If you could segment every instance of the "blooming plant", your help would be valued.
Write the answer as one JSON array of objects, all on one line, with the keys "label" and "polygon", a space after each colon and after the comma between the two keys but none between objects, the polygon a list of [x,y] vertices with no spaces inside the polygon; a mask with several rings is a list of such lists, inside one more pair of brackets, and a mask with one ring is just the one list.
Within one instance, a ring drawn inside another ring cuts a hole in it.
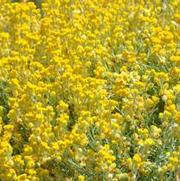
[{"label": "blooming plant", "polygon": [[180,1],[174,0],[49,0],[30,2],[26,1],[20,2],[12,2],[8,0],[0,0],[0,181],[89,181],[174,181],[180,179],[180,147],[179,143],[180,127],[180,30],[179,26],[180,20],[179,10],[180,6]]}]

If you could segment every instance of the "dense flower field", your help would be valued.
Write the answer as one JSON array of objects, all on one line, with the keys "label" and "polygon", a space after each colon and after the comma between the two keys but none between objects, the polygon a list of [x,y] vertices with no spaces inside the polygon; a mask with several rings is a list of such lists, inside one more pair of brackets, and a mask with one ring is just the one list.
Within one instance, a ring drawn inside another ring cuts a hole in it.
[{"label": "dense flower field", "polygon": [[60,0],[46,0],[38,7],[32,2],[19,2],[13,3],[7,0],[0,0],[0,181],[123,181],[179,181],[180,149],[179,141],[180,135],[180,43],[180,30],[179,26],[180,20],[180,1],[176,0]]}]

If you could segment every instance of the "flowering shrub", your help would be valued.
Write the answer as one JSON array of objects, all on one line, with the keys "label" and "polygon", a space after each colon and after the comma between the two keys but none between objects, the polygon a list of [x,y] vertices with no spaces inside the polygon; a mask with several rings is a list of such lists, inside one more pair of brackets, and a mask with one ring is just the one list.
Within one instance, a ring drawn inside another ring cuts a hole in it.
[{"label": "flowering shrub", "polygon": [[179,29],[180,17],[179,13],[180,1],[176,0],[167,1],[155,0],[46,0],[37,8],[33,2],[26,2],[13,3],[7,0],[0,0],[0,181],[59,181],[63,180],[96,181],[106,180],[119,181],[171,181],[179,179],[180,147],[178,142],[180,133],[180,53],[179,49],[180,33]]}]

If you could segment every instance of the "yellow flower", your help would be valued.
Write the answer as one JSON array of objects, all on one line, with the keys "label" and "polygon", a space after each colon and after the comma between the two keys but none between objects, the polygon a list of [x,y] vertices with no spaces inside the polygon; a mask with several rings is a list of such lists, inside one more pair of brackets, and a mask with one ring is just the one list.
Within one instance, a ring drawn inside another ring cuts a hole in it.
[{"label": "yellow flower", "polygon": [[78,177],[78,181],[85,181],[85,177],[83,175],[79,175]]},{"label": "yellow flower", "polygon": [[180,61],[180,56],[174,56],[174,55],[170,57],[170,60],[175,63],[179,63]]},{"label": "yellow flower", "polygon": [[18,176],[17,179],[19,181],[26,181],[27,179],[27,175],[26,174],[22,174]]},{"label": "yellow flower", "polygon": [[133,160],[136,164],[140,164],[142,161],[142,160],[141,156],[137,153],[133,156]]},{"label": "yellow flower", "polygon": [[154,145],[154,143],[153,139],[149,138],[147,138],[147,140],[146,138],[144,142],[145,146],[150,146]]}]

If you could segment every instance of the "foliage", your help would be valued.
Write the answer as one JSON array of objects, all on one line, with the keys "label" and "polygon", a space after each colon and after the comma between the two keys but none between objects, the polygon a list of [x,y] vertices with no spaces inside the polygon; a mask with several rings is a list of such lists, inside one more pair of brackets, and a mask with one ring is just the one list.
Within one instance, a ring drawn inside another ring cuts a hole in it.
[{"label": "foliage", "polygon": [[180,33],[179,29],[180,17],[179,10],[180,4],[178,0],[165,1],[157,0],[52,0],[29,2],[13,2],[6,0],[0,0],[0,149],[0,181],[49,181],[60,180],[99,181],[103,180],[122,181],[168,181],[178,180],[180,151],[179,139],[180,131],[180,54],[179,47]]}]

